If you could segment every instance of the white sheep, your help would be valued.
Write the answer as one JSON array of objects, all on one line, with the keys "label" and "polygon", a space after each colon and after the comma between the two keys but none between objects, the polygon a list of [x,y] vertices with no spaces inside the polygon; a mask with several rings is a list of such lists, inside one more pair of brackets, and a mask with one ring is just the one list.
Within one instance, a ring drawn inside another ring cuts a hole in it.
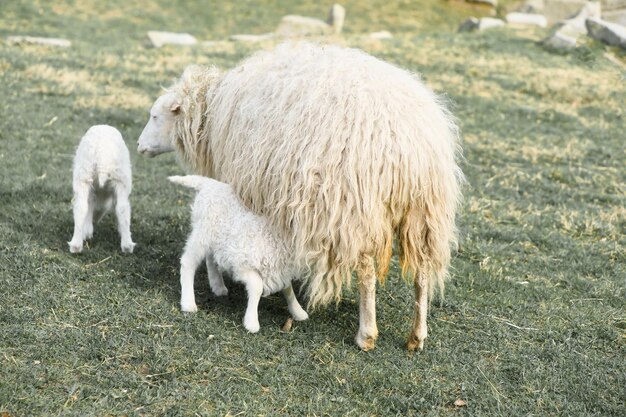
[{"label": "white sheep", "polygon": [[269,51],[260,51],[224,74],[215,68],[187,67],[180,80],[158,98],[151,110],[151,116],[138,141],[138,151],[148,157],[175,150],[181,162],[192,171],[230,184],[245,206],[268,219],[274,230],[293,245],[295,257],[312,269],[305,281],[311,307],[340,299],[343,286],[350,283],[352,272],[356,269],[360,296],[359,328],[355,340],[363,350],[373,349],[378,334],[375,310],[376,281],[385,280],[395,238],[403,276],[414,281],[416,301],[414,321],[407,343],[409,350],[421,349],[427,334],[426,316],[429,300],[438,289],[442,293],[453,246],[456,240],[455,219],[463,176],[455,160],[460,151],[457,125],[442,100],[415,75],[360,51],[337,46],[286,42]]},{"label": "white sheep", "polygon": [[69,245],[70,252],[74,253],[83,252],[83,241],[91,239],[94,231],[94,217],[96,224],[114,205],[118,224],[118,230],[121,237],[121,252],[132,253],[135,245],[131,238],[130,226],[131,208],[129,201],[132,186],[131,165],[128,150],[119,131],[113,127],[106,125],[97,125],[91,127],[82,138],[75,154],[73,166],[73,199],[74,233]]},{"label": "white sheep", "polygon": [[259,332],[258,307],[260,298],[282,290],[288,304],[289,311],[294,319],[299,321],[308,319],[308,315],[299,304],[292,288],[291,280],[305,276],[306,269],[294,261],[293,254],[287,242],[278,238],[273,232],[266,219],[253,214],[242,205],[231,186],[202,176],[169,176],[170,181],[199,191],[192,206],[192,230],[188,238],[181,260],[180,280],[181,284],[181,311],[186,312],[197,312],[194,291],[194,275],[199,265],[206,259],[209,282],[212,290],[217,294],[225,294],[226,290],[220,270],[229,272],[235,281],[244,283],[248,294],[248,303],[243,322],[245,328],[252,333]]}]

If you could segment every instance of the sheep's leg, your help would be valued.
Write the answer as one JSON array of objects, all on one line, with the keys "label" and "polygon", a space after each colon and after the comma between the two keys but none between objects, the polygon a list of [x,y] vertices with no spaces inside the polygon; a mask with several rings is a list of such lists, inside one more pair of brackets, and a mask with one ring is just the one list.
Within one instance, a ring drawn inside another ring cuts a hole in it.
[{"label": "sheep's leg", "polygon": [[293,318],[297,321],[302,321],[308,319],[308,315],[304,309],[300,305],[296,297],[291,284],[282,291],[286,299],[288,304],[288,309]]},{"label": "sheep's leg", "polygon": [[219,271],[211,254],[206,257],[206,265],[208,277],[209,285],[214,295],[219,296],[225,296],[228,294],[228,290],[225,285],[222,275]]},{"label": "sheep's leg", "polygon": [[85,221],[83,231],[83,240],[88,240],[92,238],[94,230],[93,222],[95,203],[95,196],[93,190],[90,190],[88,202],[88,210]]},{"label": "sheep's leg", "polygon": [[355,338],[356,344],[365,351],[372,350],[375,346],[375,342],[378,336],[378,331],[376,321],[375,301],[376,285],[376,277],[373,258],[369,256],[364,256],[361,261],[357,273],[360,299],[359,304],[359,329]]},{"label": "sheep's leg", "polygon": [[197,306],[195,301],[194,284],[195,273],[205,256],[194,234],[192,233],[188,240],[183,254],[181,258],[180,283],[181,283],[181,310],[184,312],[197,312]]},{"label": "sheep's leg", "polygon": [[415,316],[412,330],[407,342],[407,347],[409,351],[421,350],[423,349],[424,341],[427,336],[427,323],[428,301],[428,276],[422,273],[420,273],[415,276],[414,287],[415,285],[415,295],[416,299],[415,304]]},{"label": "sheep's leg", "polygon": [[115,191],[116,201],[115,208],[118,226],[118,231],[121,237],[121,250],[125,253],[132,253],[136,244],[132,241],[130,229],[131,209],[129,198],[129,192],[126,187],[120,184],[116,186]]},{"label": "sheep's leg", "polygon": [[258,319],[258,305],[263,292],[263,284],[261,276],[255,270],[245,270],[238,273],[238,280],[245,284],[248,295],[248,302],[246,312],[243,321],[244,327],[251,333],[259,332],[260,326]]},{"label": "sheep's leg", "polygon": [[73,205],[74,227],[74,233],[70,242],[68,242],[70,251],[72,253],[77,253],[82,252],[83,246],[84,229],[86,220],[89,210],[89,203],[90,185],[86,183],[82,183],[74,185],[74,201]]}]

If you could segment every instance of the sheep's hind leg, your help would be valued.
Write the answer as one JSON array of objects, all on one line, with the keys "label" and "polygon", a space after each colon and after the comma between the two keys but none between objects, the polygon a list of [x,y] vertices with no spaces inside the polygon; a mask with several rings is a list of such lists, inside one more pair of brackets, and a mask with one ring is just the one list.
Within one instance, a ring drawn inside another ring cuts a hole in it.
[{"label": "sheep's hind leg", "polygon": [[74,227],[74,233],[70,242],[68,242],[70,251],[72,253],[78,253],[83,251],[83,241],[85,224],[89,209],[89,203],[90,185],[86,183],[81,183],[74,186],[74,201],[73,205]]},{"label": "sheep's hind leg", "polygon": [[132,241],[130,229],[131,212],[131,208],[129,200],[129,192],[125,186],[121,185],[117,185],[115,189],[116,201],[115,208],[118,225],[118,231],[121,237],[121,250],[125,253],[132,253],[136,244]]},{"label": "sheep's hind leg", "polygon": [[428,277],[424,274],[420,273],[416,275],[414,283],[415,289],[415,295],[416,299],[415,304],[415,316],[412,329],[407,342],[407,348],[409,351],[422,350],[427,334],[427,323],[428,301]]},{"label": "sheep's hind leg", "polygon": [[248,294],[248,303],[245,315],[243,321],[244,327],[251,333],[259,332],[260,326],[258,319],[258,305],[263,292],[263,284],[261,276],[255,270],[245,270],[238,273],[237,280],[244,283]]},{"label": "sheep's hind leg", "polygon": [[297,321],[302,321],[308,319],[308,315],[306,311],[302,308],[298,301],[294,292],[291,284],[283,290],[283,294],[287,301],[288,305],[288,309],[293,318]]},{"label": "sheep's hind leg", "polygon": [[94,215],[95,203],[96,205],[95,199],[95,195],[93,191],[94,190],[90,190],[88,201],[88,210],[85,221],[83,231],[83,240],[88,240],[93,237],[94,229],[93,221]]},{"label": "sheep's hind leg", "polygon": [[365,351],[372,350],[375,346],[375,342],[378,336],[378,331],[376,321],[375,301],[376,291],[376,277],[373,258],[369,256],[364,256],[361,260],[357,274],[360,299],[359,302],[359,329],[355,338],[357,345]]},{"label": "sheep's hind leg", "polygon": [[228,290],[225,285],[222,275],[219,271],[211,254],[206,257],[206,265],[208,277],[209,285],[214,295],[219,296],[225,296],[228,294]]},{"label": "sheep's hind leg", "polygon": [[194,284],[195,273],[205,256],[193,232],[188,240],[183,254],[181,258],[180,283],[181,283],[181,310],[184,312],[197,312],[197,306],[195,301]]}]

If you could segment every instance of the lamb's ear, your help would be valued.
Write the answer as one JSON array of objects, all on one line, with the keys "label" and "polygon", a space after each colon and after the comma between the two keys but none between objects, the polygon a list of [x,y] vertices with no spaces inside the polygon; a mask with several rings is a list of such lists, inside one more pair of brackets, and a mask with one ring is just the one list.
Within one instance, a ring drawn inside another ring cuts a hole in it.
[{"label": "lamb's ear", "polygon": [[181,108],[180,102],[176,101],[172,103],[169,109],[172,112],[176,114],[177,114],[180,112],[180,108]]}]

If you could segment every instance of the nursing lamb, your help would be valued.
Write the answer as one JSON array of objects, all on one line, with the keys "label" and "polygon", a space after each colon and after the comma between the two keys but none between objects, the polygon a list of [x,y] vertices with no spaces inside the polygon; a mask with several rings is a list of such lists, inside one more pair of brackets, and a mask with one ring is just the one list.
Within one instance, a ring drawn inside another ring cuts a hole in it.
[{"label": "nursing lamb", "polygon": [[119,131],[113,127],[106,125],[97,125],[90,128],[82,138],[76,152],[73,165],[73,199],[74,233],[69,245],[70,252],[74,253],[83,252],[83,241],[91,239],[94,231],[94,216],[97,223],[114,205],[117,218],[119,233],[121,237],[121,252],[132,253],[135,245],[131,238],[130,226],[131,208],[129,201],[132,186],[131,165],[128,150]]},{"label": "nursing lamb", "polygon": [[266,296],[282,290],[288,304],[288,309],[295,320],[305,320],[309,317],[298,302],[293,291],[291,281],[303,276],[307,270],[294,261],[293,254],[286,241],[279,239],[272,231],[266,219],[253,214],[242,205],[231,186],[206,177],[192,175],[168,177],[170,181],[198,190],[192,209],[192,230],[187,241],[181,260],[181,310],[185,312],[197,312],[194,291],[194,275],[201,262],[206,259],[209,281],[212,289],[225,288],[219,270],[229,271],[234,280],[244,284],[248,294],[248,303],[243,322],[245,328],[252,333],[258,332],[260,328],[258,320],[258,306],[261,296]]}]

